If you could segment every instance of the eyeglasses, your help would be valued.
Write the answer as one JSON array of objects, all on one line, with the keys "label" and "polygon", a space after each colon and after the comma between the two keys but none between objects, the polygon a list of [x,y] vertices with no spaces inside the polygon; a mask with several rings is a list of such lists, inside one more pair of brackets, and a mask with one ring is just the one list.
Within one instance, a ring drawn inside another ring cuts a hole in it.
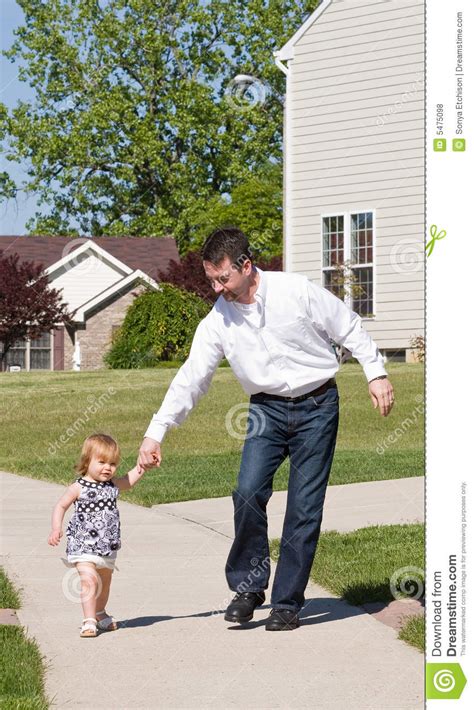
[{"label": "eyeglasses", "polygon": [[212,278],[208,277],[208,281],[212,287],[217,280],[221,285],[226,285],[231,277],[231,276],[228,271],[224,272],[218,276]]},{"label": "eyeglasses", "polygon": [[219,275],[215,277],[207,277],[208,280],[211,286],[217,281],[222,285],[226,285],[230,279],[232,275],[232,273],[238,271],[240,274],[243,263],[239,265],[236,263],[232,263],[230,268],[223,272]]}]

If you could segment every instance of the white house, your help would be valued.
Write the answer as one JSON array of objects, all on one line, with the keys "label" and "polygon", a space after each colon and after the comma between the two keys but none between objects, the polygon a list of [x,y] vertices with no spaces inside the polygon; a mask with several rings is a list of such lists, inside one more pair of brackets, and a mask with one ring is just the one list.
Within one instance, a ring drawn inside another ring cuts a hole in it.
[{"label": "white house", "polygon": [[26,370],[43,369],[57,370],[80,369],[90,370],[103,367],[103,357],[109,348],[114,331],[122,324],[127,309],[136,295],[146,286],[158,289],[158,271],[166,272],[171,260],[179,262],[179,255],[174,238],[160,238],[116,237],[80,238],[41,236],[0,236],[0,252],[5,256],[16,253],[22,261],[32,261],[44,267],[52,287],[61,291],[62,299],[74,313],[72,326],[60,324],[52,331],[33,341],[17,342],[7,355],[7,366],[17,365]]},{"label": "white house", "polygon": [[424,334],[425,143],[424,90],[424,3],[420,0],[323,0],[289,41],[275,55],[276,64],[287,75],[284,132],[284,269],[302,273],[340,295],[364,320],[364,325],[388,359],[412,360],[411,338]]}]

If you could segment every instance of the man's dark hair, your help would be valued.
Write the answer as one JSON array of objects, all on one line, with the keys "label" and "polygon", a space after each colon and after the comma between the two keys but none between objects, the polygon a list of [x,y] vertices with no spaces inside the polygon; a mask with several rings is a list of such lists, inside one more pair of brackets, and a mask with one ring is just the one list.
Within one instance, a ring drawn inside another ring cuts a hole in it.
[{"label": "man's dark hair", "polygon": [[201,252],[202,260],[209,261],[215,265],[220,264],[226,257],[241,270],[242,263],[247,259],[252,259],[252,253],[247,238],[241,230],[233,226],[224,226],[213,231],[207,238],[202,248]]}]

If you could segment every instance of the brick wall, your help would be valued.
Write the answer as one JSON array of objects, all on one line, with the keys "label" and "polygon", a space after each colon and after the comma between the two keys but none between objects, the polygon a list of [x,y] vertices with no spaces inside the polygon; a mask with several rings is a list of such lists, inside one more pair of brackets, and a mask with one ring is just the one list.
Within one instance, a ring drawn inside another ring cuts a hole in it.
[{"label": "brick wall", "polygon": [[[80,343],[81,355],[81,370],[94,370],[106,367],[102,358],[110,348],[113,326],[121,326],[128,308],[134,300],[134,295],[142,292],[145,288],[140,285],[130,286],[126,293],[117,297],[102,308],[88,317],[85,324],[85,329],[76,331]],[[74,349],[69,337],[65,333],[65,369],[72,369],[72,354]]]}]

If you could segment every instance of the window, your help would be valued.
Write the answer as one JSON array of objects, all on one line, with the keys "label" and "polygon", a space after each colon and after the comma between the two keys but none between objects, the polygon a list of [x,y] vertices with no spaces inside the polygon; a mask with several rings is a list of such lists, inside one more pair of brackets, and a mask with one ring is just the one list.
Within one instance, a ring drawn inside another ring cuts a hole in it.
[{"label": "window", "polygon": [[51,357],[52,349],[51,344],[52,334],[48,332],[43,334],[38,338],[34,340],[27,339],[22,341],[16,341],[12,347],[8,352],[6,358],[6,364],[7,368],[11,365],[19,365],[22,370],[51,370]]},{"label": "window", "polygon": [[329,290],[344,301],[344,287],[338,266],[344,262],[344,216],[336,216],[323,219],[323,261],[324,287]]},{"label": "window", "polygon": [[51,334],[48,332],[36,339],[30,340],[29,344],[30,348],[30,370],[44,369],[48,370],[51,369]]},{"label": "window", "polygon": [[348,306],[362,317],[373,317],[374,310],[373,250],[374,246],[373,225],[373,212],[368,212],[357,213],[323,217],[322,231],[323,235],[322,245],[323,253],[323,285],[338,297],[345,301]]},{"label": "window", "polygon": [[26,341],[20,341],[16,341],[7,353],[6,358],[6,365],[7,369],[12,365],[20,366],[22,370],[26,369]]},{"label": "window", "polygon": [[323,222],[323,244],[324,266],[334,266],[344,261],[344,216],[336,216],[335,217],[325,218]]}]

